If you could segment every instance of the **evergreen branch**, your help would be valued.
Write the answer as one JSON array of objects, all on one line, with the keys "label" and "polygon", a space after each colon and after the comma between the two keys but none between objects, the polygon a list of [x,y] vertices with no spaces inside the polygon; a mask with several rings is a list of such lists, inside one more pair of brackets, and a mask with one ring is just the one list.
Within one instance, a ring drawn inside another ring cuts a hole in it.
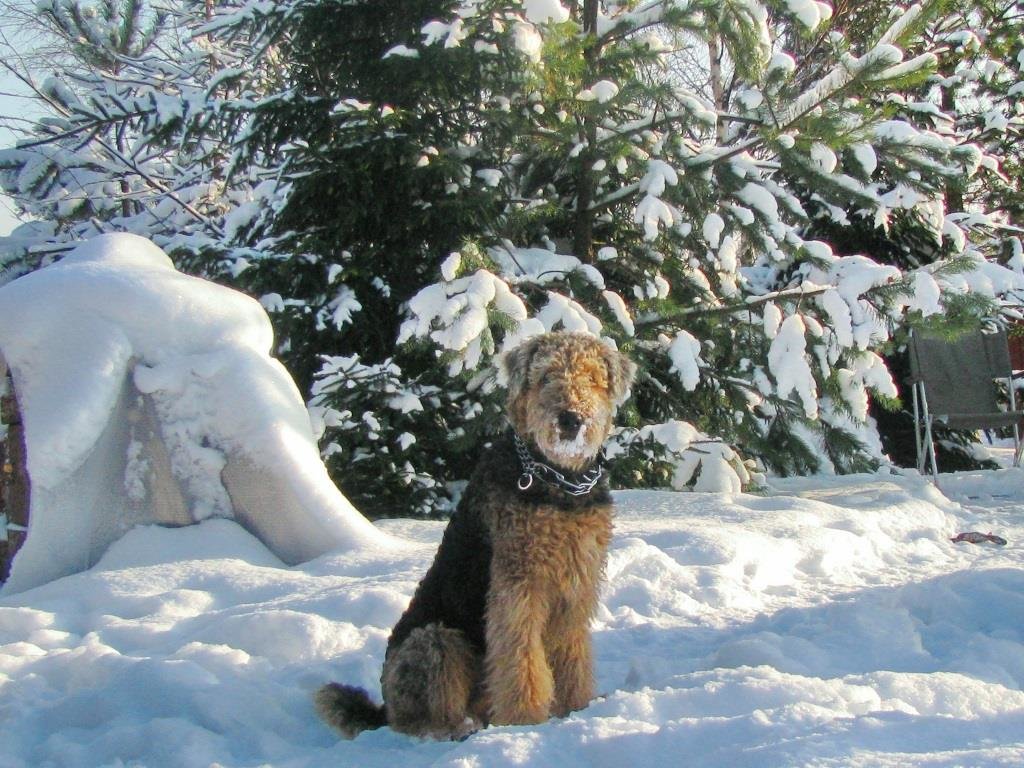
[{"label": "evergreen branch", "polygon": [[720,112],[718,115],[718,120],[724,122],[736,122],[744,124],[751,125],[758,127],[766,127],[766,124],[760,119]]},{"label": "evergreen branch", "polygon": [[692,117],[692,110],[663,110],[660,115],[655,107],[649,117],[618,126],[614,129],[602,128],[604,134],[598,143],[598,147],[613,138],[626,138],[676,122]]},{"label": "evergreen branch", "polygon": [[619,188],[602,199],[594,202],[587,210],[593,213],[600,212],[627,198],[639,189],[639,183],[632,183]]},{"label": "evergreen branch", "polygon": [[[601,46],[614,42],[624,40],[644,30],[662,26],[665,22],[665,11],[638,24],[633,18],[622,19],[600,38]],[[630,16],[635,16],[645,14],[660,5],[664,7],[668,5],[662,0],[655,0],[642,8],[635,8],[630,11]]]},{"label": "evergreen branch", "polygon": [[142,180],[177,204],[199,222],[208,227],[219,236],[223,237],[225,233],[221,228],[189,203],[181,198],[176,192],[141,168],[136,163],[105,141],[97,137],[95,142],[102,147],[113,157],[118,160],[127,168],[138,175]]},{"label": "evergreen branch", "polygon": [[812,288],[798,288],[772,292],[761,296],[729,304],[706,308],[692,307],[668,313],[646,320],[638,319],[634,321],[636,325],[654,325],[665,321],[683,317],[716,315],[740,312],[763,305],[775,300],[798,299],[819,295],[833,289],[835,286],[816,286]]},{"label": "evergreen branch", "polygon": [[749,151],[764,143],[765,137],[759,136],[747,140],[738,144],[729,151],[716,155],[712,155],[704,153],[684,161],[684,163],[688,168],[697,170],[706,168],[717,165]]},{"label": "evergreen branch", "polygon": [[57,112],[65,116],[69,116],[71,114],[69,110],[51,97],[27,75],[13,65],[5,59],[0,59],[0,65],[31,90],[35,97],[43,101]]},{"label": "evergreen branch", "polygon": [[34,140],[18,142],[16,148],[20,150],[25,150],[56,143],[75,137],[84,132],[89,131],[93,131],[103,126],[105,121],[95,118],[92,122],[80,124],[78,127],[72,128]]}]

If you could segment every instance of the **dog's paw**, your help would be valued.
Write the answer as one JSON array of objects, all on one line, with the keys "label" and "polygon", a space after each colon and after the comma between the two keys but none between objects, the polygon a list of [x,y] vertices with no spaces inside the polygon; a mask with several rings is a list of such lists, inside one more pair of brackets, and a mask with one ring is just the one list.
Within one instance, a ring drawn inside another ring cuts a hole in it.
[{"label": "dog's paw", "polygon": [[503,712],[496,712],[491,715],[491,725],[534,725],[547,721],[552,716],[548,706],[519,706]]}]

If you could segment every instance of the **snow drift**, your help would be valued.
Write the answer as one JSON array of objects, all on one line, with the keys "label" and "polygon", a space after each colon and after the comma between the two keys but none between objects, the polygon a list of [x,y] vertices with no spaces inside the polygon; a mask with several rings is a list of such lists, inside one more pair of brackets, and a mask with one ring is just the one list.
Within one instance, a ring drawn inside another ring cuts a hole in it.
[{"label": "snow drift", "polygon": [[[461,742],[420,740],[383,729],[341,741],[314,713],[312,694],[327,679],[365,685],[376,698],[387,637],[432,558],[445,524],[437,521],[383,520],[381,528],[419,545],[391,551],[368,547],[330,554],[287,569],[258,541],[230,520],[216,519],[181,528],[139,527],[113,544],[96,567],[0,600],[0,761],[2,768],[257,768],[522,768],[624,768],[628,766],[686,766],[690,768],[1009,768],[1024,764],[1024,469],[942,476],[947,499],[920,476],[864,475],[780,480],[766,495],[629,491],[616,493],[617,519],[600,607],[593,626],[598,698],[581,712],[533,726],[490,727]],[[949,537],[962,530],[994,531],[1011,542],[1005,547],[953,544]]]},{"label": "snow drift", "polygon": [[151,242],[133,235],[109,234],[82,244],[59,262],[0,287],[0,357],[10,368],[23,417],[31,491],[29,531],[3,591],[20,591],[96,564],[110,544],[135,525],[147,523],[182,525],[213,517],[234,517],[286,563],[301,562],[333,550],[392,541],[358,513],[331,482],[319,456],[303,400],[283,365],[269,356],[273,340],[270,323],[259,303],[233,290],[178,273],[167,256]]}]

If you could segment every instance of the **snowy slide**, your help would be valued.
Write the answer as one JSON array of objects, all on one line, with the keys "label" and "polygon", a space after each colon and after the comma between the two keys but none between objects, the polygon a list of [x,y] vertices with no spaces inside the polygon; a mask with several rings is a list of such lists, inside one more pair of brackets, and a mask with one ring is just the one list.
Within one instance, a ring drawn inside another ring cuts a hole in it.
[{"label": "snowy slide", "polygon": [[397,543],[362,517],[332,483],[321,460],[301,396],[283,365],[269,356],[273,339],[269,320],[257,301],[232,290],[176,272],[168,256],[145,238],[114,233],[85,242],[59,262],[0,287],[0,361],[10,368],[23,420],[31,494],[28,536],[16,557],[3,593],[15,593],[94,565],[112,542],[138,524],[182,525],[213,517],[234,517],[285,563],[296,564],[336,549]]}]

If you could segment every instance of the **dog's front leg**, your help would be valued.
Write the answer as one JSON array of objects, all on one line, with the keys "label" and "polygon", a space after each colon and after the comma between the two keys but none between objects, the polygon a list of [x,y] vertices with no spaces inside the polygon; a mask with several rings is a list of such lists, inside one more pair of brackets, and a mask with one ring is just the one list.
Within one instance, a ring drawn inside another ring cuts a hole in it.
[{"label": "dog's front leg", "polygon": [[594,694],[594,681],[591,640],[587,620],[566,625],[553,633],[549,654],[553,669],[556,690],[552,713],[558,717],[565,717],[571,712],[583,709],[588,706]]},{"label": "dog's front leg", "polygon": [[491,724],[533,724],[545,721],[550,715],[553,693],[553,676],[545,657],[543,630],[548,613],[547,601],[541,590],[531,588],[530,579],[502,574],[500,567],[493,570],[487,604],[486,625],[486,684],[491,707]]}]

